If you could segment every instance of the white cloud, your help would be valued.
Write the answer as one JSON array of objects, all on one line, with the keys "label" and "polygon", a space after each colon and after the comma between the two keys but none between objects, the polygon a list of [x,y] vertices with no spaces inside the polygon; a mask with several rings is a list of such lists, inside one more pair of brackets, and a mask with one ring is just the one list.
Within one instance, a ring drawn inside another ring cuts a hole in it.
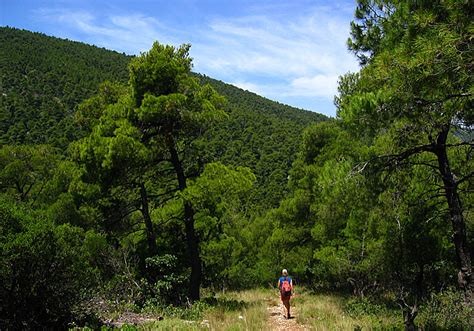
[{"label": "white cloud", "polygon": [[242,89],[262,95],[266,93],[268,91],[265,91],[265,87],[262,88],[262,86],[249,82],[239,81],[235,81],[237,82],[229,82],[229,83]]},{"label": "white cloud", "polygon": [[[232,66],[239,70],[254,72],[260,72],[268,74],[299,75],[311,74],[315,71],[324,72],[339,71],[345,67],[349,69],[354,67],[355,61],[352,56],[346,50],[345,42],[347,38],[349,29],[347,22],[337,18],[321,16],[316,9],[312,14],[285,21],[273,20],[263,16],[247,17],[231,20],[216,20],[210,24],[210,32],[207,28],[204,32],[208,37],[204,39],[205,43],[202,48],[198,47],[198,53],[203,49],[212,50],[222,64]],[[217,42],[207,43],[212,37],[218,37]]]},{"label": "white cloud", "polygon": [[[325,98],[329,104],[337,92],[337,81],[339,76],[349,71],[354,71],[358,69],[355,57],[347,52],[346,43],[349,32],[349,21],[317,7],[308,14],[285,20],[279,20],[263,16],[252,16],[229,20],[218,19],[210,23],[210,30],[205,30],[206,37],[194,44],[192,51],[196,59],[196,68],[200,71],[276,100],[284,102],[287,97],[293,99],[298,96],[317,99]],[[332,111],[325,111],[330,115],[334,115],[334,107]]]},{"label": "white cloud", "polygon": [[292,95],[313,96],[318,96],[327,98],[332,99],[335,94],[337,90],[337,86],[338,76],[334,74],[318,74],[311,77],[301,77],[294,79],[291,83],[292,91],[293,91]]},{"label": "white cloud", "polygon": [[[87,37],[77,39],[131,54],[135,54],[149,49],[155,40],[165,43],[177,45],[189,42],[193,44],[191,51],[196,71],[233,84],[275,100],[282,102],[300,97],[317,101],[323,99],[329,104],[337,90],[337,80],[340,75],[358,69],[355,58],[346,50],[346,40],[349,34],[349,17],[339,15],[340,11],[326,7],[314,7],[303,14],[274,16],[268,15],[252,15],[229,19],[221,17],[205,20],[198,25],[182,26],[165,25],[157,18],[139,13],[124,15],[109,14],[105,16],[82,11],[62,10],[41,10],[38,15],[46,20],[55,20],[69,29],[70,35],[61,36],[74,39],[77,32]],[[334,109],[324,111],[330,115],[334,115]],[[319,109],[316,104],[311,109]]]},{"label": "white cloud", "polygon": [[81,39],[83,41],[89,42],[99,46],[125,52],[129,54],[136,54],[149,49],[154,41],[158,40],[163,43],[171,43],[172,41],[165,37],[168,29],[156,19],[142,14],[98,16],[86,11],[78,11],[66,9],[42,9],[37,12],[38,18],[44,21],[55,21],[61,24],[61,29],[58,34],[74,39],[79,35],[86,35],[87,40]]}]

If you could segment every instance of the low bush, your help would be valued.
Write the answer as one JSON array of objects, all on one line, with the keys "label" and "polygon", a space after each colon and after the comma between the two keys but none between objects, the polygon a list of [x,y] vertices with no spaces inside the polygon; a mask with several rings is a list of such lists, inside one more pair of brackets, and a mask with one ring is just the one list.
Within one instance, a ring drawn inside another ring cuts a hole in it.
[{"label": "low bush", "polygon": [[430,299],[420,307],[420,312],[416,320],[417,324],[423,329],[430,330],[471,330],[474,326],[474,308],[464,303],[464,296],[461,292],[450,289],[443,292],[432,295]]},{"label": "low bush", "polygon": [[13,204],[0,201],[0,229],[2,233],[0,237],[0,329],[24,329],[65,328],[74,317],[72,312],[75,305],[83,299],[90,287],[94,284],[96,273],[87,262],[82,245],[84,237],[84,230],[67,224],[57,226],[47,219],[37,216],[33,212],[22,209]]},{"label": "low bush", "polygon": [[362,298],[356,297],[358,298],[353,298],[349,299],[345,305],[344,310],[350,315],[355,317],[363,315],[382,315],[387,313],[387,310],[385,306],[375,303],[371,302],[367,297]]}]

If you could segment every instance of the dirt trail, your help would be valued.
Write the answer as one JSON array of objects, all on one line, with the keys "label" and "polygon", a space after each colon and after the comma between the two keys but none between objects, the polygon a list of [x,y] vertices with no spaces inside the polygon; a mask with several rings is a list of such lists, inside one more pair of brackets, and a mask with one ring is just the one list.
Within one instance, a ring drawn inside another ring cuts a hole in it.
[{"label": "dirt trail", "polygon": [[267,310],[269,315],[268,320],[269,329],[276,331],[303,331],[311,329],[303,325],[297,323],[295,316],[299,315],[296,307],[291,307],[292,318],[286,319],[284,315],[284,307],[281,302],[277,303],[272,299],[268,304]]}]

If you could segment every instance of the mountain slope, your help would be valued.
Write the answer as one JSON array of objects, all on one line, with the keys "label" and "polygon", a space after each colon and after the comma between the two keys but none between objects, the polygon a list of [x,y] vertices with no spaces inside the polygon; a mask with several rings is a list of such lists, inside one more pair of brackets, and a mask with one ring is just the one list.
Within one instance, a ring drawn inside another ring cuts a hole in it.
[{"label": "mountain slope", "polygon": [[119,80],[124,81],[128,78],[127,65],[130,59],[125,55],[76,42],[50,37],[37,33],[8,28],[0,28],[0,143],[49,143],[63,147],[76,136],[70,119],[76,105],[96,91],[99,83],[105,80]]},{"label": "mountain slope", "polygon": [[[69,142],[80,137],[81,133],[73,121],[73,114],[78,104],[95,93],[99,84],[105,80],[127,81],[129,56],[93,46],[18,29],[2,27],[0,33],[0,144],[30,144],[47,143],[64,149]],[[197,74],[201,81],[210,84],[228,100],[229,120],[209,132],[209,153],[215,158],[226,164],[241,165],[251,167],[258,179],[257,190],[253,199],[263,206],[275,206],[283,195],[289,170],[299,146],[302,131],[306,126],[326,118],[322,115],[281,104],[228,84]]]}]

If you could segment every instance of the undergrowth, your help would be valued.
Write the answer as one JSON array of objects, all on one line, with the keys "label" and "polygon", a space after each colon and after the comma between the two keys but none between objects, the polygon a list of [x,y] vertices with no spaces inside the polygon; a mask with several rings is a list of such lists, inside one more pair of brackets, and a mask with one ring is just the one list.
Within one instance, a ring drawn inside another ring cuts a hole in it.
[{"label": "undergrowth", "polygon": [[[120,329],[128,331],[133,330],[213,330],[217,331],[230,330],[236,331],[243,330],[257,331],[275,329],[269,323],[269,314],[267,308],[279,304],[279,298],[275,289],[255,289],[246,291],[213,294],[188,307],[164,306],[157,304],[153,301],[149,301],[140,309],[134,310],[156,320],[137,325],[122,325]],[[402,313],[400,309],[374,299],[364,298],[355,298],[351,296],[315,293],[299,288],[297,293],[291,301],[296,323],[303,325],[310,330],[404,330]],[[420,312],[415,322],[421,330],[436,330],[440,329],[467,330],[472,328],[473,318],[473,310],[461,305],[462,296],[454,291],[448,291],[441,294],[435,295],[420,307]],[[117,330],[110,327],[103,326],[100,330]],[[119,316],[121,312],[115,312],[112,318]],[[131,306],[120,306],[129,310]]]}]

